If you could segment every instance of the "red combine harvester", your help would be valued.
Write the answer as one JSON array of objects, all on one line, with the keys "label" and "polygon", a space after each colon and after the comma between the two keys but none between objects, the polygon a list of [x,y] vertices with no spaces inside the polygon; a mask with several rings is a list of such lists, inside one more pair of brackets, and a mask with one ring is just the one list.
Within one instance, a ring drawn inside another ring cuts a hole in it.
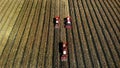
[{"label": "red combine harvester", "polygon": [[60,26],[60,18],[61,17],[57,16],[55,18],[55,28],[59,28]]},{"label": "red combine harvester", "polygon": [[68,57],[68,43],[63,43],[62,46],[62,50],[61,61],[67,61]]},{"label": "red combine harvester", "polygon": [[66,19],[65,26],[65,28],[71,28],[71,19],[69,15]]}]

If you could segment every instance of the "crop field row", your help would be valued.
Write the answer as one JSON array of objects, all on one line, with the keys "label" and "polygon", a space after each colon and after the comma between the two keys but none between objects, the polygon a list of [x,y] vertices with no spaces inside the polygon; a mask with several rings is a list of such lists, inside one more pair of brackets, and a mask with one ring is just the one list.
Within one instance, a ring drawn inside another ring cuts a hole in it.
[{"label": "crop field row", "polygon": [[[120,66],[120,0],[1,0],[0,3],[0,68],[119,68]],[[60,49],[59,44],[62,42],[68,42],[68,57],[67,61],[61,61],[60,56]],[[65,20],[64,19],[68,16],[70,16],[72,21],[72,28],[70,29],[66,29],[64,24]],[[55,16],[60,16],[60,28],[55,29],[54,24],[54,20]]]}]

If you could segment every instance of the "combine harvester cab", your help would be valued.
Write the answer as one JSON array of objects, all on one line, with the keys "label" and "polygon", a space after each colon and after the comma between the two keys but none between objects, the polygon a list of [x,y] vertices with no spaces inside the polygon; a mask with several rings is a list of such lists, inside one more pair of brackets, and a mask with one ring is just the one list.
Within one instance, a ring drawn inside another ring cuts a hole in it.
[{"label": "combine harvester cab", "polygon": [[71,19],[69,15],[67,18],[66,16],[65,27],[65,28],[69,28],[67,29],[71,28],[71,24],[72,26],[71,21]]},{"label": "combine harvester cab", "polygon": [[61,61],[67,61],[68,57],[68,44],[67,43],[63,43],[62,46],[62,50]]},{"label": "combine harvester cab", "polygon": [[59,28],[60,26],[60,18],[61,17],[57,16],[55,18],[55,28]]}]

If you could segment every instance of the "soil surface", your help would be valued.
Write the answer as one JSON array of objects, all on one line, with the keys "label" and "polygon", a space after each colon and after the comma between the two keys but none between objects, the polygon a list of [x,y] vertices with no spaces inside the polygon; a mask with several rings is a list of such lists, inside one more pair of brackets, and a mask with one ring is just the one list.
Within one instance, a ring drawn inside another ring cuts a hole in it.
[{"label": "soil surface", "polygon": [[[1,0],[0,3],[0,68],[119,68],[120,66],[120,0]],[[60,43],[63,42],[68,42],[68,57],[67,61],[61,61],[60,56]],[[66,29],[65,26],[65,18],[68,16],[72,17],[71,18],[72,24],[72,28],[70,29]],[[60,26],[59,28],[55,28],[55,24],[54,20],[55,16],[60,16]]]}]

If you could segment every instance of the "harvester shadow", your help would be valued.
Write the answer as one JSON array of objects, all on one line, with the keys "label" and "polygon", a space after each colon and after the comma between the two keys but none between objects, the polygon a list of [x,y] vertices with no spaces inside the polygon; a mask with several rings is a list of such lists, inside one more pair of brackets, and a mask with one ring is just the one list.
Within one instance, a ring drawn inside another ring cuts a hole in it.
[{"label": "harvester shadow", "polygon": [[59,44],[59,48],[60,58],[62,55],[62,46],[63,42],[60,42]]},{"label": "harvester shadow", "polygon": [[66,26],[67,18],[64,18],[64,28]]},{"label": "harvester shadow", "polygon": [[53,18],[53,23],[55,27],[56,22],[56,18]]}]

